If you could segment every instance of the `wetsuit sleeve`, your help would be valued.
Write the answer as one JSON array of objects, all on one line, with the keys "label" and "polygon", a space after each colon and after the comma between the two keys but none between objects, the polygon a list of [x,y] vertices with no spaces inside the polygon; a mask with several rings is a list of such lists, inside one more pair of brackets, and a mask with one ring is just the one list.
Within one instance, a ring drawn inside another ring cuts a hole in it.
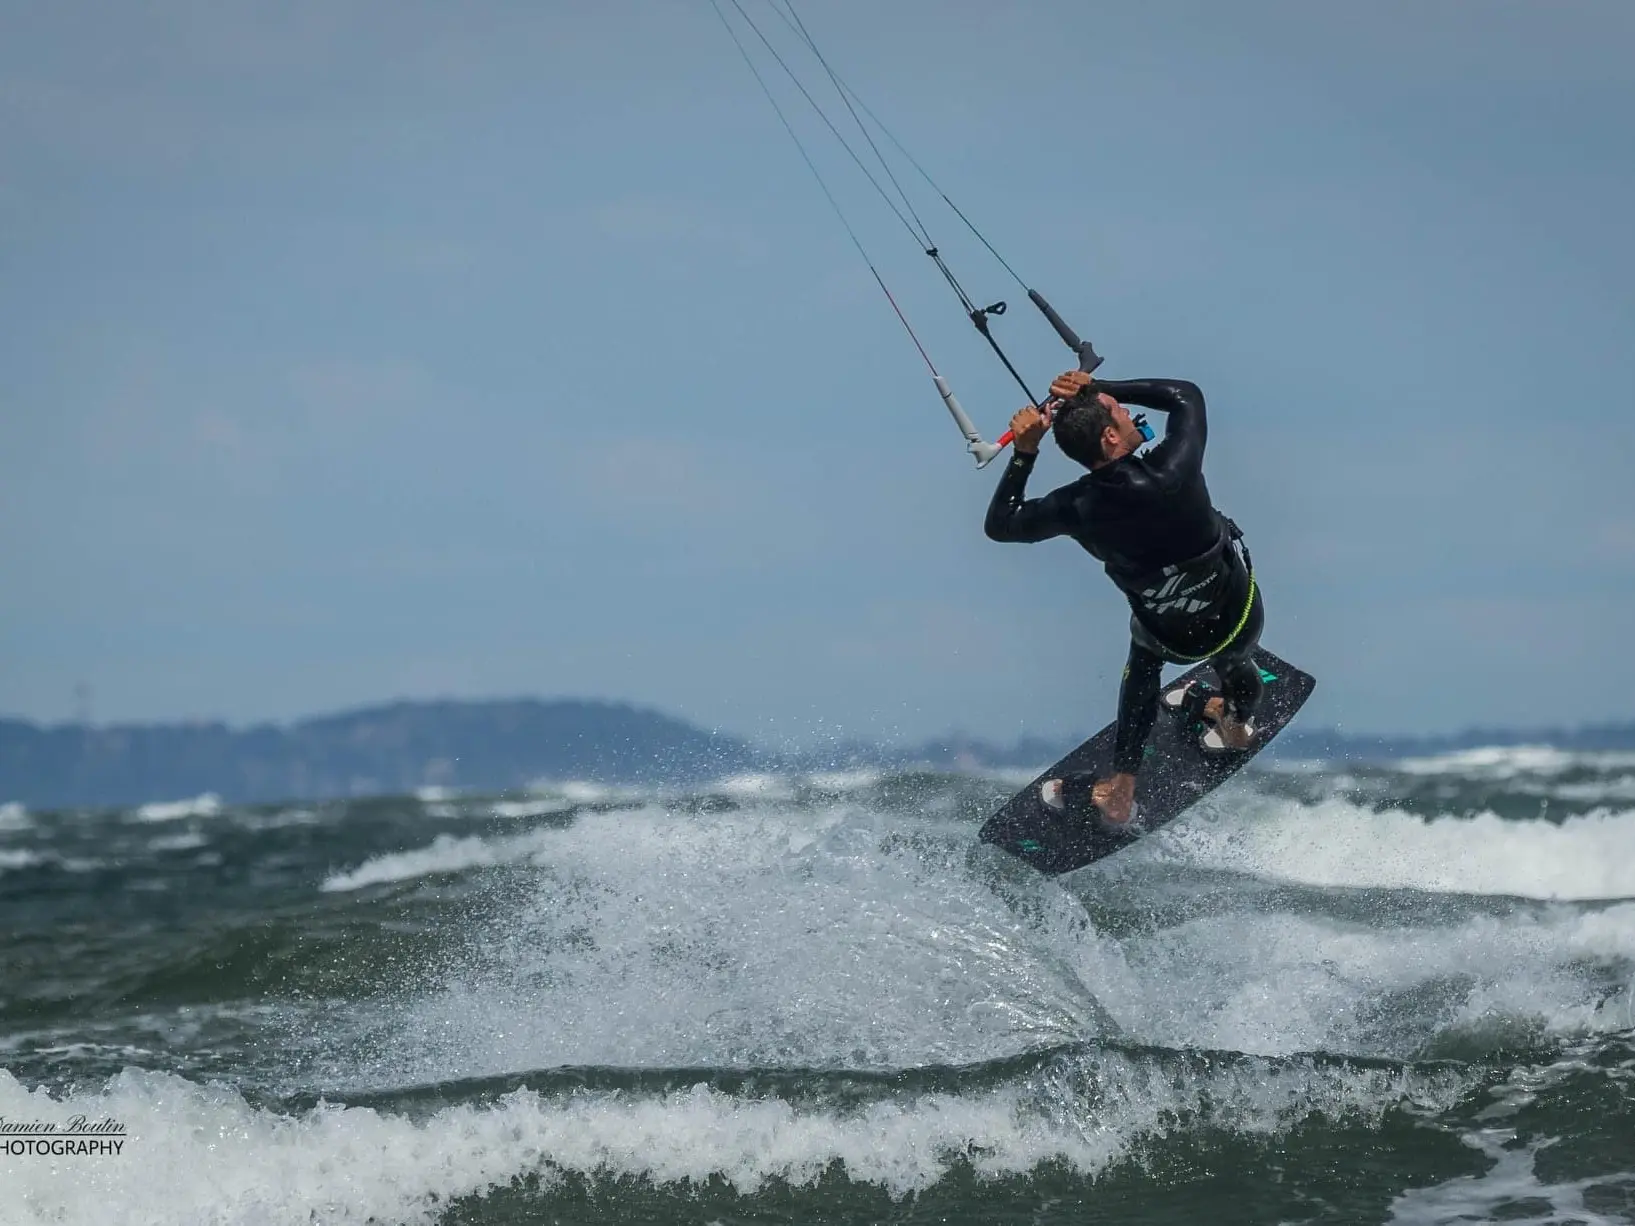
[{"label": "wetsuit sleeve", "polygon": [[1163,441],[1145,455],[1147,470],[1164,482],[1181,482],[1195,477],[1201,470],[1207,435],[1205,400],[1200,388],[1189,381],[1156,379],[1098,380],[1092,385],[1123,403],[1165,412],[1167,419]]},{"label": "wetsuit sleeve", "polygon": [[1025,485],[1036,461],[1037,456],[1014,452],[1003,471],[987,512],[984,529],[989,539],[1002,542],[1038,542],[1071,532],[1073,525],[1073,501],[1070,487],[1063,487],[1042,498],[1030,500],[1025,498]]}]

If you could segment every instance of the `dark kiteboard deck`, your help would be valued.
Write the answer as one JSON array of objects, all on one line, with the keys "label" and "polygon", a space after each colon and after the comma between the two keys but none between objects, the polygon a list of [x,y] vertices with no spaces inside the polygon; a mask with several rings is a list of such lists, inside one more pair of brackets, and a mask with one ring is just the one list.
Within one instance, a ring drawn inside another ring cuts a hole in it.
[{"label": "dark kiteboard deck", "polygon": [[[1112,828],[1091,812],[1057,811],[1038,798],[1041,782],[1073,771],[1110,775],[1116,725],[1110,724],[1028,784],[986,822],[979,833],[982,842],[994,844],[1048,875],[1064,874],[1118,851],[1182,813],[1241,769],[1290,723],[1315,688],[1314,678],[1260,647],[1254,657],[1266,684],[1254,721],[1259,732],[1250,750],[1213,754],[1200,745],[1202,726],[1185,716],[1161,708],[1137,778],[1138,830]],[[1161,694],[1199,678],[1218,689],[1219,681],[1210,665],[1202,664],[1163,686]]]}]

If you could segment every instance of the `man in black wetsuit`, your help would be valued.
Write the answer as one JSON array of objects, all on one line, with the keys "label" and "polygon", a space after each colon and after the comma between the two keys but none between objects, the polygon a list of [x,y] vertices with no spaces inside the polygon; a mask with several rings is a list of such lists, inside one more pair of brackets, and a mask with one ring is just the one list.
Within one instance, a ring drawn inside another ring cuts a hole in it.
[{"label": "man in black wetsuit", "polygon": [[[1260,595],[1236,526],[1213,507],[1201,469],[1207,433],[1204,396],[1195,384],[1178,380],[1099,380],[1075,370],[1054,381],[1045,414],[1030,406],[1013,416],[1014,448],[986,514],[985,533],[995,541],[1036,542],[1065,534],[1098,559],[1131,604],[1131,646],[1120,689],[1113,777],[1096,781],[1089,797],[1107,822],[1122,825],[1134,817],[1135,779],[1157,714],[1163,663],[1212,662],[1225,695],[1192,694],[1184,704],[1210,725],[1204,745],[1224,753],[1249,747],[1254,734],[1251,718],[1263,686],[1251,657],[1264,623]],[[1090,470],[1085,476],[1038,499],[1025,499],[1025,486],[1046,429],[1052,425],[1061,451]],[[1144,456],[1134,454],[1151,436],[1122,402],[1167,413],[1165,439]],[[1043,799],[1056,806],[1071,798],[1071,781],[1048,781]]]}]

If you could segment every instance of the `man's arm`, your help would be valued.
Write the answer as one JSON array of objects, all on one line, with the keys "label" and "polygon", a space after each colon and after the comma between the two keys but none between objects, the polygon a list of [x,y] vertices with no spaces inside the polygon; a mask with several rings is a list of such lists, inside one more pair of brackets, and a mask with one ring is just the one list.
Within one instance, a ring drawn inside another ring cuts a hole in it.
[{"label": "man's arm", "polygon": [[1092,385],[1095,390],[1104,391],[1122,403],[1166,412],[1167,420],[1163,441],[1146,454],[1147,468],[1162,479],[1182,480],[1195,475],[1201,470],[1207,435],[1205,400],[1200,388],[1190,381],[1157,379],[1111,380],[1096,379]]},{"label": "man's arm", "polygon": [[1059,489],[1041,499],[1025,499],[1025,487],[1038,453],[1016,450],[1005,467],[987,512],[984,528],[989,539],[1001,542],[1037,542],[1070,532],[1072,524],[1072,499],[1068,488]]}]

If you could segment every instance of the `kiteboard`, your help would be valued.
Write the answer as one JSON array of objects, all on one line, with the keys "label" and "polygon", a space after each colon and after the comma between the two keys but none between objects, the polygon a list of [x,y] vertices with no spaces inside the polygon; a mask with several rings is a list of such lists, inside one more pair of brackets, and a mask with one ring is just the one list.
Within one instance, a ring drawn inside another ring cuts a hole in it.
[{"label": "kiteboard", "polygon": [[1043,802],[1039,786],[1046,780],[1084,771],[1100,777],[1111,775],[1116,723],[1108,725],[1028,784],[986,822],[979,833],[980,841],[998,846],[1048,876],[1070,872],[1116,852],[1178,816],[1239,771],[1274,739],[1293,719],[1315,688],[1315,678],[1260,647],[1253,655],[1265,687],[1253,720],[1257,733],[1250,747],[1241,751],[1207,750],[1202,742],[1206,728],[1192,713],[1167,707],[1164,696],[1201,680],[1218,691],[1221,682],[1208,664],[1198,665],[1161,689],[1159,713],[1136,781],[1137,821],[1126,828],[1104,821],[1089,802],[1058,809]]}]

